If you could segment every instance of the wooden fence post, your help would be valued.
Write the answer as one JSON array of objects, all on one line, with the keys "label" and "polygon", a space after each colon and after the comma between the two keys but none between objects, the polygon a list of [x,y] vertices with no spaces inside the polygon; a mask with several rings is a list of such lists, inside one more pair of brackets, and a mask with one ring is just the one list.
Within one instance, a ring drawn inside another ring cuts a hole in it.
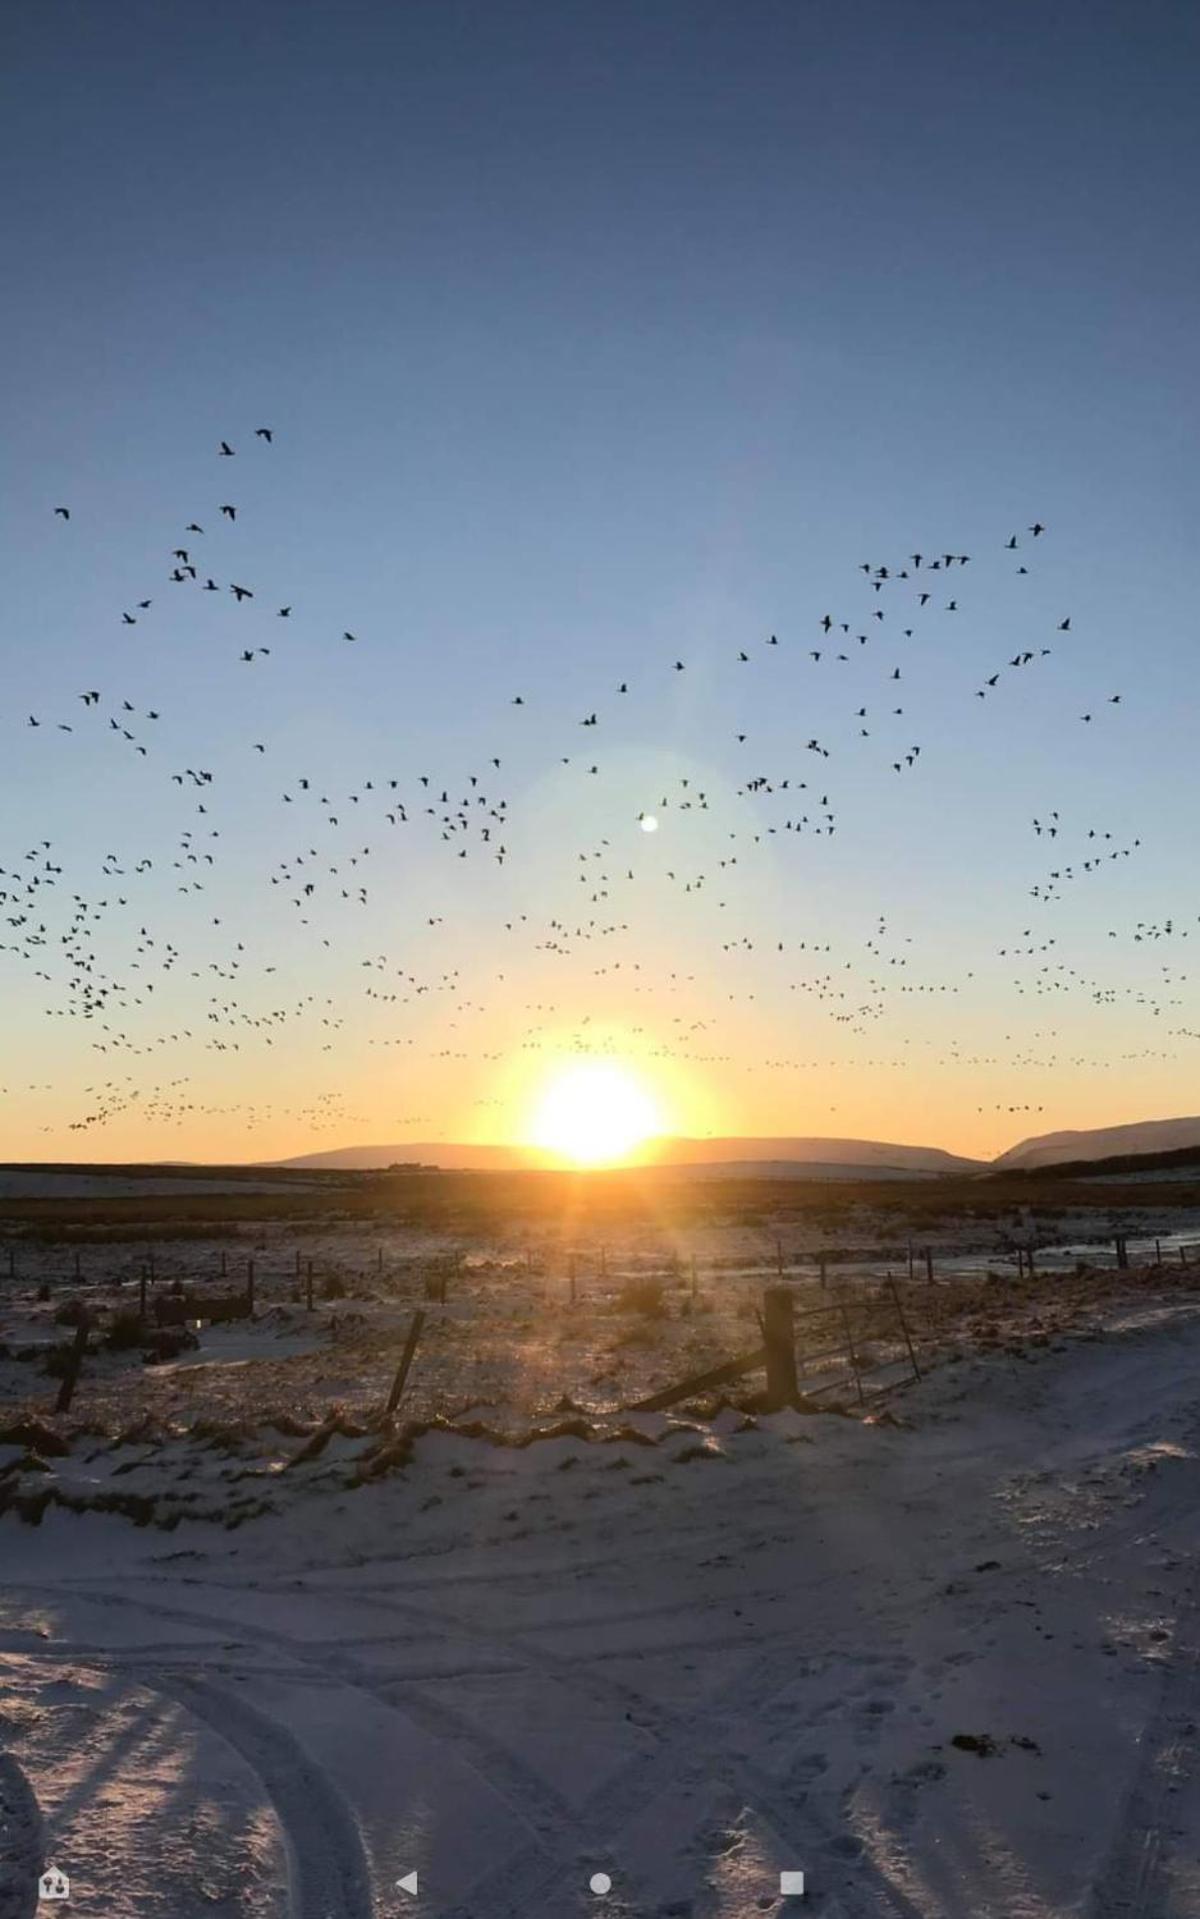
[{"label": "wooden fence post", "polygon": [[932,1249],[927,1246],[924,1253],[926,1270],[926,1275],[927,1283],[932,1284],[934,1275],[933,1272],[933,1260]]},{"label": "wooden fence post", "polygon": [[1162,1266],[1162,1258],[1161,1241],[1157,1236],[1155,1239],[1156,1263],[1158,1266]]},{"label": "wooden fence post", "polygon": [[798,1394],[795,1349],[794,1298],[789,1287],[773,1286],[764,1290],[762,1322],[766,1361],[768,1407],[772,1410],[795,1404]]},{"label": "wooden fence post", "polygon": [[66,1371],[61,1382],[55,1408],[56,1414],[61,1415],[69,1411],[79,1376],[86,1347],[89,1329],[89,1320],[84,1316],[76,1326],[74,1343],[69,1353]]},{"label": "wooden fence post", "polygon": [[910,1239],[907,1246],[908,1279],[911,1284],[914,1278],[914,1249]]},{"label": "wooden fence post", "polygon": [[1119,1235],[1114,1239],[1117,1269],[1124,1270],[1128,1268],[1127,1240],[1123,1235]]},{"label": "wooden fence post", "polygon": [[775,1244],[776,1250],[776,1262],[777,1274],[781,1280],[784,1272],[784,1261],[782,1243],[780,1239],[776,1238]]},{"label": "wooden fence post", "polygon": [[414,1313],[402,1355],[389,1395],[385,1410],[389,1417],[396,1411],[418,1345],[425,1319],[425,1312],[418,1308]]}]

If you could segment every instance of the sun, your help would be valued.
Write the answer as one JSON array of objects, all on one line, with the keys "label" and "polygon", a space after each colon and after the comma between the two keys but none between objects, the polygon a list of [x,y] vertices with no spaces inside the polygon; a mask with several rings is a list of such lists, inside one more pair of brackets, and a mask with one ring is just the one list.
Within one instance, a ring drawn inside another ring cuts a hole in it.
[{"label": "sun", "polygon": [[531,1131],[532,1143],[586,1166],[619,1162],[662,1129],[661,1113],[649,1091],[626,1069],[614,1062],[591,1061],[567,1066],[553,1076],[535,1111]]}]

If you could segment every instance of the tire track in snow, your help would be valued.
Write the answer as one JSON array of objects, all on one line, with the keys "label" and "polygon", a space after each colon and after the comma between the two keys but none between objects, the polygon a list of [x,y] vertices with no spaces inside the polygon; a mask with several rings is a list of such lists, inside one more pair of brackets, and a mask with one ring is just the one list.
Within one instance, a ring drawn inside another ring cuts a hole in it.
[{"label": "tire track in snow", "polygon": [[[1196,1911],[1195,1846],[1200,1827],[1200,1762],[1195,1745],[1200,1721],[1200,1566],[1193,1569],[1191,1591],[1177,1618],[1175,1644],[1164,1677],[1160,1702],[1143,1735],[1137,1769],[1125,1802],[1121,1823],[1088,1904],[1087,1919],[1193,1919]],[[1188,1883],[1178,1883],[1172,1873],[1173,1841],[1179,1835],[1181,1816],[1187,1827]]]},{"label": "tire track in snow", "polygon": [[[496,1733],[486,1734],[430,1692],[427,1674],[413,1682],[393,1672],[374,1672],[355,1657],[359,1643],[306,1642],[275,1627],[228,1620],[193,1607],[145,1601],[144,1595],[92,1588],[87,1596],[118,1609],[135,1607],[163,1620],[232,1632],[240,1640],[285,1651],[307,1680],[359,1691],[440,1736],[451,1751],[502,1794],[539,1836],[473,1888],[470,1905],[451,1908],[444,1919],[477,1919],[476,1908],[505,1915],[528,1912],[571,1898],[581,1853],[598,1847],[619,1854],[621,1832],[659,1792],[686,1781],[699,1791],[707,1785],[766,1817],[794,1854],[820,1860],[829,1882],[817,1898],[835,1897],[846,1919],[873,1919],[880,1913],[918,1919],[898,1891],[860,1859],[851,1869],[829,1851],[833,1833],[804,1796],[794,1796],[746,1760],[721,1757],[722,1713],[762,1705],[792,1676],[807,1647],[787,1640],[749,1660],[723,1686],[683,1711],[596,1670],[591,1648],[564,1655],[536,1643],[539,1633],[556,1628],[555,1619],[507,1629],[438,1612],[393,1595],[388,1611],[435,1634],[449,1627],[470,1643],[580,1695],[624,1719],[631,1711],[654,1747],[633,1757],[578,1809],[570,1806],[551,1782]],[[142,1677],[210,1720],[261,1774],[291,1841],[293,1824],[306,1827],[305,1786],[296,1779],[292,1824],[254,1744],[244,1745],[227,1728],[226,1703],[246,1715],[255,1727],[284,1743],[321,1782],[325,1780],[287,1733],[210,1680],[188,1681],[154,1663],[154,1650],[136,1665]],[[231,1675],[230,1646],[199,1642],[189,1648],[193,1662],[211,1662],[223,1681]],[[359,1919],[353,1907],[297,1905],[294,1919]],[[703,1641],[706,1650],[751,1651],[741,1631]],[[203,1694],[219,1702],[210,1717],[194,1703]],[[665,1610],[651,1607],[641,1612],[643,1623]],[[627,1610],[622,1622],[632,1624],[640,1614]],[[386,1644],[388,1635],[371,1635],[376,1644]]]},{"label": "tire track in snow", "polygon": [[235,1749],[260,1778],[276,1809],[288,1847],[292,1919],[373,1919],[369,1866],[356,1821],[337,1788],[296,1739],[282,1726],[234,1694],[204,1679],[161,1674],[156,1687],[206,1724]]}]

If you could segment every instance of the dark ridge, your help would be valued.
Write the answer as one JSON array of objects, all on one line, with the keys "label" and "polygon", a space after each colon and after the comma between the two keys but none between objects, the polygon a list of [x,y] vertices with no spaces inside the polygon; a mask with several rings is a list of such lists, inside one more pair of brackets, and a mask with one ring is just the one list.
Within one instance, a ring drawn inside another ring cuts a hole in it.
[{"label": "dark ridge", "polygon": [[1019,1164],[998,1169],[988,1176],[995,1182],[1018,1179],[1039,1180],[1051,1178],[1096,1177],[1113,1177],[1131,1173],[1167,1171],[1177,1168],[1200,1167],[1200,1146],[1190,1146],[1167,1151],[1070,1160],[1029,1166]]}]

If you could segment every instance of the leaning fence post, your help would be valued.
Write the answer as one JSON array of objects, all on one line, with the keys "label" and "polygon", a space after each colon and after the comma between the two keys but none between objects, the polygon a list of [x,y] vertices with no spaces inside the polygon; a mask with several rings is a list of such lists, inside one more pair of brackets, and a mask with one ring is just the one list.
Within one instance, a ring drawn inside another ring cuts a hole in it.
[{"label": "leaning fence post", "polygon": [[795,1404],[798,1394],[795,1349],[794,1298],[791,1289],[785,1286],[771,1286],[764,1290],[762,1324],[766,1361],[768,1407],[773,1410]]},{"label": "leaning fence post", "polygon": [[68,1355],[66,1371],[61,1382],[56,1404],[56,1414],[65,1414],[70,1408],[85,1353],[89,1328],[88,1317],[84,1315],[76,1326],[74,1343]]},{"label": "leaning fence post", "polygon": [[915,1377],[919,1380],[922,1376],[898,1291],[893,1278],[889,1275],[888,1280]]},{"label": "leaning fence post", "polygon": [[865,1403],[860,1373],[853,1341],[853,1336],[848,1312],[843,1297],[839,1295],[838,1304],[845,1335],[848,1362],[853,1376],[860,1405]]},{"label": "leaning fence post", "polygon": [[388,1416],[394,1414],[404,1388],[424,1325],[425,1315],[423,1309],[415,1309],[402,1355],[389,1395],[385,1410]]}]

